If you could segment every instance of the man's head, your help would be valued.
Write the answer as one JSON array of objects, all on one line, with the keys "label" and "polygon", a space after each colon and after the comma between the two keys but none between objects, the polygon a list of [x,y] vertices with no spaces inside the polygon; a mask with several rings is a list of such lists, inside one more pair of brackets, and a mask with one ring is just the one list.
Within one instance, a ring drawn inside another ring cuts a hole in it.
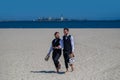
[{"label": "man's head", "polygon": [[55,32],[54,34],[55,38],[60,38],[60,33],[59,32]]},{"label": "man's head", "polygon": [[63,30],[64,34],[64,35],[68,35],[69,33],[69,29],[68,28],[64,28],[64,32]]}]

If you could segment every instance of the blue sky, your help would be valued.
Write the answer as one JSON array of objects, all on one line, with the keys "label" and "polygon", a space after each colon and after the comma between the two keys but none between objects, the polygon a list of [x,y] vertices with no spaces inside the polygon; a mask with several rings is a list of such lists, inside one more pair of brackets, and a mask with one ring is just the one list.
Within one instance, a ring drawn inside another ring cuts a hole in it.
[{"label": "blue sky", "polygon": [[0,0],[0,20],[13,19],[35,19],[39,17],[50,17],[48,16],[54,17],[58,17],[62,14],[64,17],[78,19],[120,19],[120,0]]}]

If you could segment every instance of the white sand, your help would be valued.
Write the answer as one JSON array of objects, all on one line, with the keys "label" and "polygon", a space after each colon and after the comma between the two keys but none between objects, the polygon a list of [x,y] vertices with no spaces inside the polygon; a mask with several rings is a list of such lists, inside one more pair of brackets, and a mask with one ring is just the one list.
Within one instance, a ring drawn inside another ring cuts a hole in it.
[{"label": "white sand", "polygon": [[62,34],[63,36],[62,29],[0,29],[0,80],[120,80],[120,29],[71,29],[70,31],[73,36],[74,36],[75,40],[75,48],[76,46],[75,53],[76,58],[75,67],[75,71],[73,72],[68,72],[67,74],[63,74],[63,71],[65,71],[64,61],[63,60],[63,56],[61,56],[60,60],[62,64],[62,66],[61,73],[59,74],[54,73],[55,67],[54,67],[52,59],[51,59],[47,62],[44,61],[44,57],[45,57],[48,51],[51,40],[54,38],[53,35],[54,32],[57,31],[61,32],[61,36]]}]

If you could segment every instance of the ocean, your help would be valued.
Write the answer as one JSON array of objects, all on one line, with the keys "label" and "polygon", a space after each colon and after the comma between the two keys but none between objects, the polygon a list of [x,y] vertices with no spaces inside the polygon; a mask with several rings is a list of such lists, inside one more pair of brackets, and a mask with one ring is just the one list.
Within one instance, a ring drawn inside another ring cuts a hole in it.
[{"label": "ocean", "polygon": [[0,25],[0,29],[5,28],[65,28],[63,27],[72,28],[120,28],[120,21],[40,21],[42,22],[38,21],[6,21],[2,22],[1,20]]}]

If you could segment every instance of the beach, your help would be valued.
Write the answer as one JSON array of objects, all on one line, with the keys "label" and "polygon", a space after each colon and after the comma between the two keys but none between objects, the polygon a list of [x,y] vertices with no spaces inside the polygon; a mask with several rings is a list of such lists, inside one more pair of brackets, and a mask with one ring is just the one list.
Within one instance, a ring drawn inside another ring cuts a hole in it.
[{"label": "beach", "polygon": [[59,31],[62,38],[63,33],[63,29],[58,29],[60,28],[55,29],[51,28],[46,28],[48,29],[0,29],[0,80],[51,80],[120,80],[120,29],[74,29],[70,28],[70,34],[73,35],[75,42],[75,61],[74,66],[75,64],[75,69],[73,72],[69,72],[64,74],[65,68],[63,56],[63,54],[60,59],[61,65],[62,63],[61,69],[59,74],[54,72],[55,68],[52,60],[51,55],[49,61],[46,62],[44,59],[48,52],[50,45],[51,41],[55,37],[53,36],[54,32]]}]

